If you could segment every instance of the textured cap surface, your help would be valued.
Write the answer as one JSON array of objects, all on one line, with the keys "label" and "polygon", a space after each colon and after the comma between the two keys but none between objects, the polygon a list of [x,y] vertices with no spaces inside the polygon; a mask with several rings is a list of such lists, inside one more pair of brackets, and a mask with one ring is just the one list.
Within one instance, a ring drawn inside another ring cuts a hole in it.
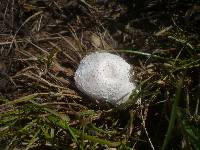
[{"label": "textured cap surface", "polygon": [[83,58],[75,73],[75,83],[79,90],[89,96],[99,100],[104,100],[108,101],[113,104],[118,104],[125,100],[123,99],[126,98],[127,100],[132,91],[135,87],[134,83],[131,83],[129,79],[130,79],[130,73],[129,73],[131,68],[129,64],[123,59],[120,57],[116,55],[104,52],[103,53],[95,52]]}]

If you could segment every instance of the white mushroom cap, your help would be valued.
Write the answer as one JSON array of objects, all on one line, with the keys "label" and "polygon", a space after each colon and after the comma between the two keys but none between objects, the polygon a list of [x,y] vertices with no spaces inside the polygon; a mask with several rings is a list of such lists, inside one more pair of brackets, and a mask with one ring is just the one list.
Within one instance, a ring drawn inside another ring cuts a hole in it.
[{"label": "white mushroom cap", "polygon": [[130,74],[131,66],[122,58],[116,55],[104,52],[100,53],[99,52],[95,52],[83,58],[75,73],[75,83],[79,90],[86,94],[87,95],[98,100],[105,100],[113,104],[119,104],[127,100],[135,87],[134,83],[130,83]]}]

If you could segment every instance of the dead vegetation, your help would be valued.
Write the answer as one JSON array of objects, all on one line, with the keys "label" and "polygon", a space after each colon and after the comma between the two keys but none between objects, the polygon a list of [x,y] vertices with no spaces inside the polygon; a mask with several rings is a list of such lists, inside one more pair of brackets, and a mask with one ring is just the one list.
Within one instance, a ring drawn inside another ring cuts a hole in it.
[{"label": "dead vegetation", "polygon": [[[198,26],[200,9],[198,2],[184,2],[177,0],[166,2],[148,0],[132,2],[98,0],[94,1],[76,0],[48,0],[44,1],[36,0],[1,0],[0,5],[0,103],[0,130],[1,134],[0,141],[0,148],[5,149],[106,149],[112,148],[121,149],[165,149],[169,148],[178,149],[199,149],[200,131],[199,107],[200,55],[199,30]],[[121,55],[132,65],[136,73],[134,77],[137,81],[141,92],[133,94],[129,102],[116,108],[109,104],[100,104],[80,93],[75,86],[73,77],[80,60],[89,52],[104,50]],[[141,98],[142,104],[138,106],[134,105],[134,99]]]}]

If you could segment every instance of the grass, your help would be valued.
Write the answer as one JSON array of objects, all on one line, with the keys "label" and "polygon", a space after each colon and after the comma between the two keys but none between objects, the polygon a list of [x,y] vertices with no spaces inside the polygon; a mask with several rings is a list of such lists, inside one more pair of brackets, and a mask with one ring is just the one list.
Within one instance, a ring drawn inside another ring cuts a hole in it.
[{"label": "grass", "polygon": [[[115,148],[120,150],[141,149],[200,149],[200,122],[199,109],[200,77],[199,73],[200,69],[200,54],[199,39],[197,35],[186,28],[181,29],[181,24],[172,24],[170,28],[164,29],[158,32],[160,34],[151,34],[149,39],[153,37],[158,45],[150,47],[152,43],[148,43],[149,49],[140,51],[146,47],[129,46],[128,40],[120,40],[122,46],[115,47],[113,38],[115,35],[109,35],[109,26],[107,21],[97,16],[102,13],[101,9],[106,9],[106,5],[102,7],[91,2],[83,1],[76,8],[76,4],[72,5],[81,12],[71,22],[62,24],[63,18],[65,9],[61,7],[63,6],[56,1],[46,6],[33,2],[29,5],[25,5],[28,1],[18,7],[23,17],[18,20],[19,24],[12,37],[4,29],[0,44],[2,52],[8,49],[16,53],[12,57],[9,78],[9,83],[5,89],[1,90],[0,99],[0,147],[5,150],[20,149],[32,150],[47,149],[59,150],[70,149],[104,149]],[[73,75],[81,59],[88,53],[107,48],[109,52],[121,54],[132,65],[135,72],[134,77],[137,83],[137,90],[133,92],[131,96],[127,102],[117,107],[107,103],[99,103],[86,96],[79,92],[74,83]],[[128,36],[132,36],[128,31],[136,30],[127,26],[125,31]],[[11,5],[10,1],[3,3],[8,7],[12,7],[14,12],[15,5]],[[110,2],[109,6],[113,8],[117,7],[114,2]],[[7,9],[3,9],[5,14],[14,14]],[[48,19],[48,11],[54,14]],[[9,15],[4,15],[4,21],[6,22]],[[120,38],[126,39],[127,35],[120,35]],[[51,20],[49,25],[45,25],[46,20]],[[54,22],[53,16],[57,16],[57,22]],[[30,36],[26,31],[30,31],[33,35]],[[112,22],[113,17],[111,12],[110,17]],[[134,103],[140,98],[140,103]],[[118,4],[124,9],[125,5]],[[115,23],[121,20],[114,19]],[[92,20],[90,15],[95,16]],[[70,15],[75,15],[75,11]]]},{"label": "grass", "polygon": [[163,144],[162,149],[163,150],[167,149],[168,144],[169,146],[170,137],[172,136],[172,132],[175,124],[176,116],[177,118],[177,113],[178,105],[180,100],[181,94],[181,89],[183,85],[182,80],[180,80],[178,84],[177,91],[174,99],[174,103],[172,107],[170,119],[168,128],[165,139]]}]

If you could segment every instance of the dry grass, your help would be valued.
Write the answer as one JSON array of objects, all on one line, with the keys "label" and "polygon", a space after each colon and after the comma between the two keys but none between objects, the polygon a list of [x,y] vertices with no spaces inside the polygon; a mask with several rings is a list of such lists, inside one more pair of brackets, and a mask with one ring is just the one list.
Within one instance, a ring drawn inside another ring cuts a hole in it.
[{"label": "dry grass", "polygon": [[[150,21],[161,16],[151,15],[138,21],[136,17],[131,19],[129,7],[124,3],[110,2],[106,5],[97,4],[91,1],[73,1],[65,2],[61,0],[53,1],[28,1],[2,0],[0,4],[0,27],[1,31],[0,38],[1,53],[0,58],[0,81],[1,87],[0,104],[0,148],[5,149],[104,149],[114,148],[123,150],[128,149],[199,149],[200,131],[199,126],[200,122],[199,115],[199,84],[200,78],[199,74],[200,60],[199,35],[186,28],[182,29],[178,19],[166,24],[152,31],[146,32],[148,27],[136,27],[145,21]],[[102,50],[116,53],[127,59],[133,66],[135,73],[134,77],[138,84],[139,92],[133,92],[129,102],[117,107],[106,103],[102,104],[92,100],[78,91],[74,84],[74,73],[80,60],[88,53]],[[123,24],[123,17],[130,20],[130,24]],[[140,97],[141,104],[136,105],[134,101]],[[146,8],[152,8],[158,3],[153,3]],[[170,6],[174,9],[177,4],[172,2]],[[180,19],[183,15],[177,10]]]}]

